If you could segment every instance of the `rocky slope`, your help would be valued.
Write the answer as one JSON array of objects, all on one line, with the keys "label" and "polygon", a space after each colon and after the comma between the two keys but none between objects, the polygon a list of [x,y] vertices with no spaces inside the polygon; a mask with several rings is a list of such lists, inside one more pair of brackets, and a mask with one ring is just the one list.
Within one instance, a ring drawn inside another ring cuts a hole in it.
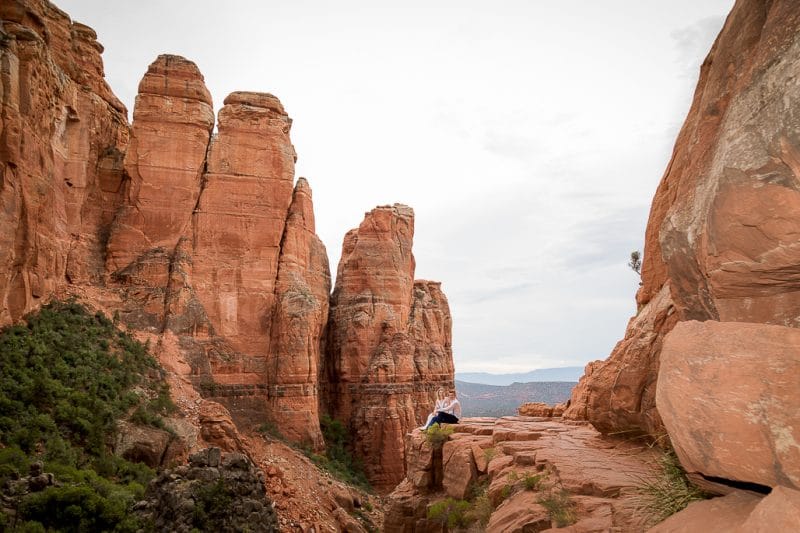
[{"label": "rocky slope", "polygon": [[[374,483],[388,489],[403,476],[402,434],[420,421],[438,384],[453,384],[449,310],[439,283],[413,280],[413,212],[408,207],[378,208],[359,232],[348,235],[354,258],[340,267],[340,280],[329,321],[331,280],[325,247],[316,235],[311,190],[307,181],[293,177],[296,155],[290,139],[291,120],[277,98],[267,93],[233,92],[217,115],[202,75],[195,63],[175,55],[161,55],[150,65],[140,83],[131,125],[125,110],[106,84],[96,35],[45,0],[18,0],[0,5],[0,105],[0,324],[12,323],[53,296],[73,294],[116,317],[170,355],[177,387],[193,386],[205,398],[226,406],[240,429],[270,422],[292,441],[320,449],[325,447],[319,425],[320,408],[346,420],[361,440],[356,445]],[[382,311],[359,326],[361,341],[344,341],[346,353],[337,348],[366,290]],[[390,413],[373,410],[379,394],[392,390]],[[375,253],[384,255],[373,265],[358,263]],[[326,328],[336,348],[325,354]],[[319,397],[321,380],[328,395]]]}]

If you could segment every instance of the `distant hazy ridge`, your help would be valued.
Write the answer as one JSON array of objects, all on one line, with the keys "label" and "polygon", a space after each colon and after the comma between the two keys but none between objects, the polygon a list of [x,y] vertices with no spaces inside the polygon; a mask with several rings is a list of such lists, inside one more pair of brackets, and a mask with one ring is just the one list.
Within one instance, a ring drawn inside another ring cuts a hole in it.
[{"label": "distant hazy ridge", "polygon": [[515,383],[511,385],[503,386],[480,384],[472,383],[456,380],[456,387],[462,407],[463,416],[496,416],[515,415],[517,407],[526,402],[539,402],[554,404],[567,401],[576,382],[543,382]]},{"label": "distant hazy ridge", "polygon": [[583,374],[584,368],[575,366],[569,367],[540,369],[522,373],[494,374],[483,372],[470,372],[462,373],[456,372],[455,379],[457,380],[471,383],[493,385],[510,385],[514,383],[547,382],[577,382]]}]

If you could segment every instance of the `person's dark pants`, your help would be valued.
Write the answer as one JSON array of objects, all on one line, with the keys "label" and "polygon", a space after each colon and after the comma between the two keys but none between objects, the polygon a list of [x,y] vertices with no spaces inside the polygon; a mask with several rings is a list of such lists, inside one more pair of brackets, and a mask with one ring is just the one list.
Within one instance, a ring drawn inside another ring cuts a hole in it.
[{"label": "person's dark pants", "polygon": [[459,420],[457,417],[449,413],[443,412],[437,412],[437,413],[426,428],[426,429],[435,423],[442,424],[442,423],[453,424],[457,424]]}]

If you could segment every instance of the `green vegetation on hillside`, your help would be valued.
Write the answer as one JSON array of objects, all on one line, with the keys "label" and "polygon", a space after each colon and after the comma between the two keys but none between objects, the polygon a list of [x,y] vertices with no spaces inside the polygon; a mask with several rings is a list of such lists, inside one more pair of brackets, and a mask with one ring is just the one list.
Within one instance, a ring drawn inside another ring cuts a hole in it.
[{"label": "green vegetation on hillside", "polygon": [[44,462],[44,471],[54,474],[55,484],[44,489],[15,499],[17,515],[15,521],[0,508],[0,524],[18,531],[53,529],[61,531],[135,531],[140,525],[129,513],[131,505],[143,496],[144,488],[155,473],[144,465],[130,462],[111,454],[117,420],[129,418],[134,422],[163,427],[161,416],[174,408],[157,362],[148,354],[145,346],[117,328],[101,313],[92,314],[75,302],[53,302],[25,319],[27,323],[0,330],[0,486],[26,475],[31,461]]},{"label": "green vegetation on hillside", "polygon": [[350,435],[343,423],[324,414],[320,418],[320,425],[325,442],[326,448],[323,454],[317,454],[307,450],[306,455],[319,467],[328,471],[338,479],[368,492],[373,491],[364,471],[363,465],[350,451],[351,446]]}]

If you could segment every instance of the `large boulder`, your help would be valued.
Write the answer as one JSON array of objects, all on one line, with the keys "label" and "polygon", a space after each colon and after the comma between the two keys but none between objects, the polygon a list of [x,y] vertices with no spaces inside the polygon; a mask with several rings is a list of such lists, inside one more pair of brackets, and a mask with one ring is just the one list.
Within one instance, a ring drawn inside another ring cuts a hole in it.
[{"label": "large boulder", "polygon": [[772,486],[783,485],[800,489],[800,346],[800,329],[758,324],[706,321],[680,322],[666,337],[662,352],[657,391],[657,404],[678,456],[686,470],[708,476]]},{"label": "large boulder", "polygon": [[694,533],[698,531],[723,531],[731,533],[769,533],[797,531],[800,527],[800,492],[782,487],[777,487],[768,495],[764,497],[741,491],[736,491],[723,497],[692,503],[685,509],[649,530],[649,533]]}]

